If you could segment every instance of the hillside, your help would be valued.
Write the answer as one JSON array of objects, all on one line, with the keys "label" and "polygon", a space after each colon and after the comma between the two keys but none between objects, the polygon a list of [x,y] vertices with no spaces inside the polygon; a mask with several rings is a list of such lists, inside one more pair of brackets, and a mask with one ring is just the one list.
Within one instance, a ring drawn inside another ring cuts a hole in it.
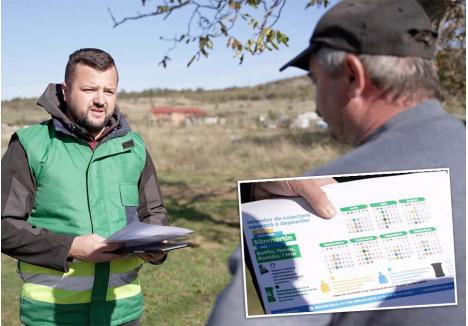
[{"label": "hillside", "polygon": [[[313,110],[314,89],[307,77],[303,76],[274,81],[250,87],[232,87],[223,89],[211,90],[198,89],[194,90],[149,89],[138,92],[128,92],[124,90],[119,93],[119,105],[126,114],[137,114],[138,120],[145,118],[149,109],[154,105],[167,105],[184,107],[193,106],[198,106],[206,110],[211,114],[227,117],[244,117],[248,115],[270,114],[290,115]],[[48,118],[44,111],[34,106],[38,98],[17,98],[7,101],[2,101],[2,120],[4,124],[15,125],[30,124]],[[464,121],[466,110],[464,97],[448,97],[444,103],[446,110]]]},{"label": "hillside", "polygon": [[[217,90],[184,90],[154,89],[137,92],[120,92],[118,102],[119,106],[128,119],[132,126],[145,125],[151,118],[150,110],[152,106],[198,107],[213,115],[228,119],[231,125],[241,127],[247,124],[255,124],[255,120],[260,116],[292,117],[299,113],[314,110],[313,97],[314,90],[309,80],[305,77],[295,77],[271,82],[251,87],[234,87]],[[8,138],[11,133],[20,126],[32,124],[49,118],[44,110],[36,106],[37,98],[16,98],[9,101],[2,101],[2,138]]]},{"label": "hillside", "polygon": [[250,87],[232,87],[223,89],[211,90],[204,90],[200,88],[195,90],[181,90],[159,89],[151,89],[140,92],[121,92],[119,96],[123,99],[139,97],[153,97],[176,96],[180,96],[192,99],[198,101],[221,102],[241,100],[289,99],[298,100],[311,99],[314,93],[309,78],[305,77],[294,77],[266,83]]}]

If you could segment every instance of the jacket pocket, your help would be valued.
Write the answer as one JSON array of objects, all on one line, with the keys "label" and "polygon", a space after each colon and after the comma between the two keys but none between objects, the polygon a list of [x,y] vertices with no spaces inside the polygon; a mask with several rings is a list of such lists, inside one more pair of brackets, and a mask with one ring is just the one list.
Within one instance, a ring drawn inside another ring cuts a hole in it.
[{"label": "jacket pocket", "polygon": [[120,197],[122,205],[125,209],[126,218],[127,220],[127,225],[133,222],[139,220],[137,210],[139,203],[139,197],[138,188],[137,184],[133,183],[125,183],[120,185]]}]

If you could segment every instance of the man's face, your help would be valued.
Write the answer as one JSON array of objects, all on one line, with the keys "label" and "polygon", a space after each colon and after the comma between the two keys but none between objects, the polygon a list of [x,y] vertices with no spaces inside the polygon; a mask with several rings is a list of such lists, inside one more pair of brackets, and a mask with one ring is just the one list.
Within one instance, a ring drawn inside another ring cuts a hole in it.
[{"label": "man's face", "polygon": [[332,136],[340,141],[347,142],[345,130],[346,123],[345,118],[346,96],[346,91],[341,76],[331,76],[323,67],[317,59],[311,58],[309,65],[309,76],[316,88],[315,97],[316,111],[328,125],[328,129]]},{"label": "man's face", "polygon": [[85,65],[78,64],[75,69],[70,79],[70,84],[63,84],[62,91],[63,89],[64,99],[67,104],[69,116],[79,125],[87,130],[92,134],[98,134],[106,125],[115,110],[117,95],[117,87],[118,79],[115,67],[110,68],[105,71],[98,71]]}]

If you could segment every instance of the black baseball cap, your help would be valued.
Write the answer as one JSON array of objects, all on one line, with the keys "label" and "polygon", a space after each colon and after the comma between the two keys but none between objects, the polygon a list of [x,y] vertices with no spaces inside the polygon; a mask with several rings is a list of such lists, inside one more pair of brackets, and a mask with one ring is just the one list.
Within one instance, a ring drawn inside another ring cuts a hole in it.
[{"label": "black baseball cap", "polygon": [[309,69],[309,57],[323,46],[358,54],[364,54],[387,55],[407,57],[419,57],[429,59],[434,59],[437,34],[433,29],[429,18],[424,10],[416,0],[343,0],[326,12],[318,22],[310,39],[308,48],[280,68],[281,71],[291,66],[306,70]]}]

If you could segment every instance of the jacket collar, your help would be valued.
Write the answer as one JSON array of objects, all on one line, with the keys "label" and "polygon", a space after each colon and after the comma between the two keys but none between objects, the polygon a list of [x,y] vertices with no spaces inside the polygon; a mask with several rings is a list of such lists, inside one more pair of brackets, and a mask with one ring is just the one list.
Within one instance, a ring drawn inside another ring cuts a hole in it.
[{"label": "jacket collar", "polygon": [[386,130],[398,128],[416,124],[420,122],[429,118],[436,118],[440,117],[444,114],[444,110],[441,105],[439,101],[435,99],[429,99],[418,104],[396,115],[379,128],[373,133],[363,142],[358,146],[374,141],[379,138],[379,136],[385,132]]}]

